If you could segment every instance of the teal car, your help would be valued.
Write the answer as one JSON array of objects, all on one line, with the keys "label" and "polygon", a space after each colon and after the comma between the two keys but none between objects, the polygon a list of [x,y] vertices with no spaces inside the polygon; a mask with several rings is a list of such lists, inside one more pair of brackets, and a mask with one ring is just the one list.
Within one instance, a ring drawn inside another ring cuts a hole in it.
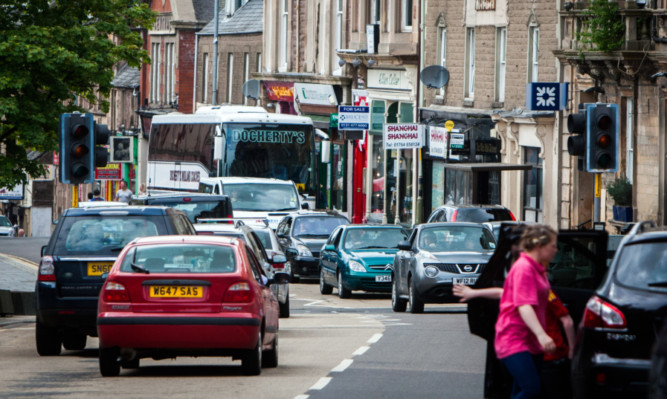
[{"label": "teal car", "polygon": [[370,292],[391,292],[392,280],[392,266],[394,257],[398,250],[398,243],[407,239],[410,231],[400,226],[392,225],[343,225],[335,229],[330,235],[321,252],[320,261],[320,292],[325,295],[333,292],[333,286],[337,287],[338,295],[342,298],[350,298],[351,291],[358,290]]}]

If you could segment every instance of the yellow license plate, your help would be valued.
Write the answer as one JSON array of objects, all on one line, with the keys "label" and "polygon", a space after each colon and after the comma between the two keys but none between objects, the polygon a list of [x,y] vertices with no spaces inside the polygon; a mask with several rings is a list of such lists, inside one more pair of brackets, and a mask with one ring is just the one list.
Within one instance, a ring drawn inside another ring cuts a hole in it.
[{"label": "yellow license plate", "polygon": [[112,266],[113,262],[88,262],[87,276],[100,276],[106,273],[109,273]]},{"label": "yellow license plate", "polygon": [[203,298],[203,287],[199,286],[150,286],[150,297],[161,298]]}]

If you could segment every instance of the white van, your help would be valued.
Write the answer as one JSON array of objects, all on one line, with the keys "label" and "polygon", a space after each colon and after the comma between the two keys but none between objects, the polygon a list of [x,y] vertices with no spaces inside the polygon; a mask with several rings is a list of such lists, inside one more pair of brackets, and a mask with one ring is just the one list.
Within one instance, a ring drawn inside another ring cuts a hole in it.
[{"label": "white van", "polygon": [[234,217],[238,219],[250,219],[255,218],[268,221],[270,227],[275,230],[280,220],[287,214],[303,209],[309,209],[309,204],[299,195],[295,182],[271,178],[229,177],[216,177],[212,178],[201,178],[199,184],[199,193],[222,194],[229,196],[234,210]]}]

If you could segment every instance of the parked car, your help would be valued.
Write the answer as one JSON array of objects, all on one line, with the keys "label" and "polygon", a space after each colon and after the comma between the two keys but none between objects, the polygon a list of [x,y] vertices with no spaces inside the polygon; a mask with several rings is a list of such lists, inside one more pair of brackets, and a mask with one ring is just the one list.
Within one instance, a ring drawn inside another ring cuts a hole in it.
[{"label": "parked car", "polygon": [[0,236],[15,236],[16,234],[16,228],[12,225],[10,221],[6,216],[0,215]]},{"label": "parked car", "polygon": [[[214,235],[232,237],[236,237],[242,239],[253,252],[267,274],[270,276],[277,272],[282,272],[290,274],[290,269],[285,257],[281,251],[267,250],[260,235],[263,234],[264,229],[272,230],[264,225],[249,225],[241,220],[232,220],[235,224],[228,224],[226,220],[221,220],[220,223],[209,223],[195,224],[194,226],[199,235]],[[290,316],[289,287],[288,281],[281,283],[272,285],[271,289],[278,300],[280,305],[280,318],[286,318]]]},{"label": "parked car", "polygon": [[134,196],[130,203],[134,205],[152,205],[167,206],[184,211],[192,223],[200,223],[200,219],[228,219],[233,218],[233,209],[230,198],[225,195],[202,194],[198,193],[170,192],[164,192],[157,194],[151,194],[140,196]]},{"label": "parked car", "polygon": [[393,258],[398,251],[398,243],[407,239],[409,232],[404,228],[394,225],[344,225],[336,228],[326,242],[320,256],[320,293],[325,294],[332,294],[333,285],[337,287],[339,298],[349,298],[353,290],[361,290],[369,292],[391,292]]},{"label": "parked car", "polygon": [[601,284],[586,304],[576,342],[573,363],[573,387],[576,398],[622,395],[626,397],[646,395],[648,382],[651,352],[662,324],[667,318],[667,231],[664,227],[656,228],[652,222],[643,222],[636,225],[620,243],[610,267]]},{"label": "parked car", "polygon": [[398,244],[399,252],[394,256],[392,279],[392,307],[394,311],[401,312],[405,311],[409,301],[411,313],[423,313],[425,303],[439,303],[454,302],[458,299],[452,295],[452,284],[474,285],[477,279],[494,251],[496,242],[492,232],[481,224],[457,222],[431,223],[417,225],[407,241],[403,241]]},{"label": "parked car", "polygon": [[62,346],[69,350],[84,349],[88,336],[97,336],[96,319],[97,299],[105,278],[123,247],[137,237],[169,234],[192,235],[197,234],[184,212],[165,207],[122,206],[75,208],[65,210],[55,228],[47,245],[42,248],[42,256],[39,266],[35,291],[36,305],[36,345],[38,353],[43,356],[58,355]]},{"label": "parked car", "polygon": [[99,365],[102,376],[118,376],[121,368],[137,368],[141,358],[150,357],[160,359],[182,356],[231,356],[235,359],[240,358],[243,371],[249,375],[259,375],[262,367],[276,367],[278,363],[278,304],[269,287],[277,282],[288,280],[288,274],[277,273],[271,278],[266,275],[259,261],[242,240],[230,237],[200,236],[147,237],[134,240],[122,251],[110,272],[100,293],[97,320],[99,340]]},{"label": "parked car", "polygon": [[516,220],[512,212],[506,207],[499,205],[490,205],[486,204],[478,205],[467,205],[461,204],[457,205],[451,204],[446,204],[439,207],[432,211],[426,223],[445,222],[466,222],[481,223],[495,221],[512,221]]},{"label": "parked car", "polygon": [[204,193],[229,195],[234,211],[235,217],[264,219],[268,220],[270,228],[276,229],[278,222],[288,213],[310,208],[304,196],[300,195],[294,182],[292,181],[268,178],[232,177],[217,177],[213,178],[202,178],[199,183],[199,192]]},{"label": "parked car", "polygon": [[334,211],[301,211],[286,216],[279,222],[276,232],[281,248],[286,255],[291,267],[292,281],[296,282],[300,277],[319,278],[319,260],[321,249],[334,229],[341,225],[349,224],[349,220],[344,216]]}]

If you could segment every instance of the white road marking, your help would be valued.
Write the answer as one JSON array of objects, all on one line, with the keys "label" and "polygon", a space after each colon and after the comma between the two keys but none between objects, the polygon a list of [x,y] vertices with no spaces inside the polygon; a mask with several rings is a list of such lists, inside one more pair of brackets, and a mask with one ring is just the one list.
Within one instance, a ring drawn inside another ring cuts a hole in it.
[{"label": "white road marking", "polygon": [[321,390],[331,381],[332,377],[322,377],[309,389],[312,390]]},{"label": "white road marking", "polygon": [[381,338],[383,334],[375,334],[367,341],[370,345],[371,344],[378,342]]},{"label": "white road marking", "polygon": [[371,347],[367,346],[363,346],[359,348],[354,352],[353,351],[353,356],[358,356],[363,354]]},{"label": "white road marking", "polygon": [[353,360],[351,359],[345,359],[337,366],[330,371],[335,372],[342,372],[353,363]]}]

